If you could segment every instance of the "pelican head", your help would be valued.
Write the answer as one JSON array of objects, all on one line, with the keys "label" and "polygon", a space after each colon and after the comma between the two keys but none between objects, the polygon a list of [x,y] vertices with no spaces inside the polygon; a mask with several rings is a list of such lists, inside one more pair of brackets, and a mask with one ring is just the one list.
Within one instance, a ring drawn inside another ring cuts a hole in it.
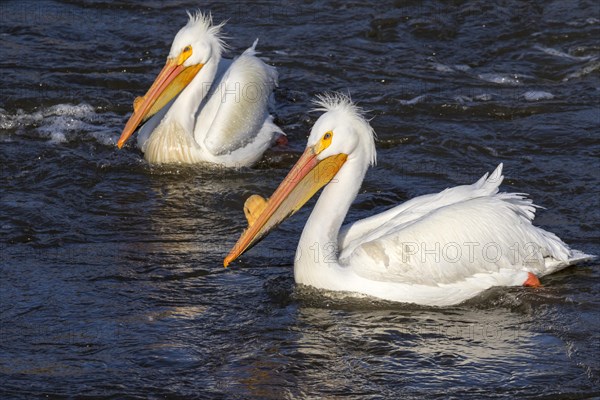
[{"label": "pelican head", "polygon": [[134,100],[134,111],[127,123],[120,137],[117,145],[120,149],[141,123],[148,119],[162,108],[185,88],[208,62],[219,62],[224,44],[219,32],[225,23],[214,25],[210,14],[203,14],[199,11],[194,14],[188,13],[189,21],[175,36],[165,65],[146,94]]},{"label": "pelican head", "polygon": [[319,96],[316,102],[316,111],[324,111],[312,128],[305,151],[268,201],[257,201],[254,195],[251,202],[246,202],[245,209],[249,225],[224,261],[225,266],[256,244],[282,221],[296,212],[320,189],[331,181],[346,163],[357,163],[363,174],[368,167],[376,162],[376,154],[374,142],[374,132],[360,108],[353,104],[349,97],[342,94],[336,93]]},{"label": "pelican head", "polygon": [[350,160],[358,157],[368,161],[367,167],[376,162],[375,133],[364,115],[364,111],[353,103],[349,96],[339,93],[328,93],[318,96],[314,103],[316,107],[312,110],[324,112],[314,124],[307,142],[307,149],[313,148],[319,161],[324,160],[331,156],[345,154]]}]

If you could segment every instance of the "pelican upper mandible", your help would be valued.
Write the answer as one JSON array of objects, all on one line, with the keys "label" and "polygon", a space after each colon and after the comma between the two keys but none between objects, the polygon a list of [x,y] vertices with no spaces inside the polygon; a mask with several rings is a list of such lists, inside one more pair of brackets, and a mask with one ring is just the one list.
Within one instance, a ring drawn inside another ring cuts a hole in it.
[{"label": "pelican upper mandible", "polygon": [[385,300],[439,306],[458,304],[493,286],[539,286],[539,278],[576,262],[594,258],[577,251],[573,251],[554,234],[532,225],[536,206],[521,193],[498,193],[498,187],[503,180],[501,163],[490,176],[485,175],[474,184],[449,188],[439,193],[417,197],[384,212],[341,228],[346,215],[357,194],[367,170],[376,160],[373,130],[358,107],[346,95],[334,94],[320,97],[318,102],[319,110],[324,111],[313,127],[304,153],[268,201],[256,195],[249,198],[244,207],[249,225],[224,261],[225,266],[255,244],[282,221],[296,211],[321,188],[325,186],[303,230],[296,253],[294,273],[296,283],[326,290],[366,295]]},{"label": "pelican upper mandible", "polygon": [[277,70],[256,57],[256,42],[235,60],[220,58],[225,45],[220,34],[223,23],[214,25],[210,14],[188,13],[189,21],[175,36],[165,65],[145,96],[136,98],[133,112],[117,142],[120,149],[142,122],[147,121],[140,130],[137,144],[144,153],[146,160],[152,163],[189,163],[208,162],[230,167],[246,166],[255,163],[272,143],[276,135],[284,134],[274,123],[268,111],[268,101],[277,82]]}]

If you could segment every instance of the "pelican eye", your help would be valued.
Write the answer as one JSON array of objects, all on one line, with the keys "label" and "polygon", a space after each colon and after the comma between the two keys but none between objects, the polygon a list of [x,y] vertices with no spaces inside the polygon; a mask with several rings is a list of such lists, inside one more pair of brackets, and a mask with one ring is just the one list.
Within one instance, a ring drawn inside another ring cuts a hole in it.
[{"label": "pelican eye", "polygon": [[327,131],[323,136],[322,138],[316,146],[316,150],[317,154],[329,147],[331,143],[333,135],[333,131]]},{"label": "pelican eye", "polygon": [[179,56],[177,59],[177,64],[180,65],[184,63],[192,54],[192,46],[190,45],[188,45],[184,47]]}]

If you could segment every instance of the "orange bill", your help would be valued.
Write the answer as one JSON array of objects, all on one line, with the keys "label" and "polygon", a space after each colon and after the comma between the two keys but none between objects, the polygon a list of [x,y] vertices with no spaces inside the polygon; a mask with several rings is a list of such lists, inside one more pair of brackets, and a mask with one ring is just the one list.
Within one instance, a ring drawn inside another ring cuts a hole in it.
[{"label": "orange bill", "polygon": [[180,61],[175,59],[168,59],[165,65],[146,94],[142,97],[139,97],[134,100],[134,111],[127,123],[117,143],[118,148],[122,148],[124,144],[140,125],[143,122],[155,114],[186,87],[201,69],[204,64],[196,64],[185,68]]},{"label": "orange bill", "polygon": [[[249,225],[225,259],[224,266],[226,267],[234,260],[257,243],[280,223],[301,208],[318,190],[331,181],[347,159],[347,154],[340,154],[328,157],[322,160],[317,159],[317,150],[312,146],[308,147],[286,177],[266,203],[262,204],[264,199],[253,205],[246,203],[246,215],[248,219]],[[247,216],[252,213],[252,218]]]}]

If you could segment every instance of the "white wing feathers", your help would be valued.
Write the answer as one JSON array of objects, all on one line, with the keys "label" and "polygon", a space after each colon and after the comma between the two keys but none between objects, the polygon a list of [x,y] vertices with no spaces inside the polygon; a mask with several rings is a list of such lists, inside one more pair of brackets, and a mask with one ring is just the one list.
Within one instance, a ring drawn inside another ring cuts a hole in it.
[{"label": "white wing feathers", "polygon": [[[233,62],[223,76],[205,107],[207,111],[217,109],[209,126],[201,127],[200,131],[205,133],[204,144],[208,151],[214,155],[223,155],[244,147],[256,140],[262,127],[268,119],[268,103],[270,95],[277,84],[278,76],[275,68],[266,64],[256,56],[256,42]],[[269,132],[272,134],[264,140],[269,144],[274,132]]]},{"label": "white wing feathers", "polygon": [[397,230],[402,225],[413,221],[439,208],[455,203],[478,197],[495,195],[498,191],[498,187],[503,180],[502,170],[503,164],[500,164],[488,179],[488,172],[474,184],[448,188],[441,192],[417,197],[409,200],[400,205],[386,211],[356,222],[344,228],[339,237],[339,248],[344,250],[340,258],[348,255],[359,245],[367,241],[376,239],[381,236],[385,235],[388,230]]},{"label": "white wing feathers", "polygon": [[462,281],[481,273],[491,273],[496,276],[529,271],[541,276],[566,266],[572,251],[554,234],[533,226],[531,222],[535,215],[535,205],[521,193],[498,193],[498,188],[503,179],[501,163],[491,175],[485,175],[474,184],[447,189],[438,194],[420,196],[376,216],[359,221],[348,228],[340,235],[340,264],[351,269],[358,275],[371,280],[437,286]]}]

